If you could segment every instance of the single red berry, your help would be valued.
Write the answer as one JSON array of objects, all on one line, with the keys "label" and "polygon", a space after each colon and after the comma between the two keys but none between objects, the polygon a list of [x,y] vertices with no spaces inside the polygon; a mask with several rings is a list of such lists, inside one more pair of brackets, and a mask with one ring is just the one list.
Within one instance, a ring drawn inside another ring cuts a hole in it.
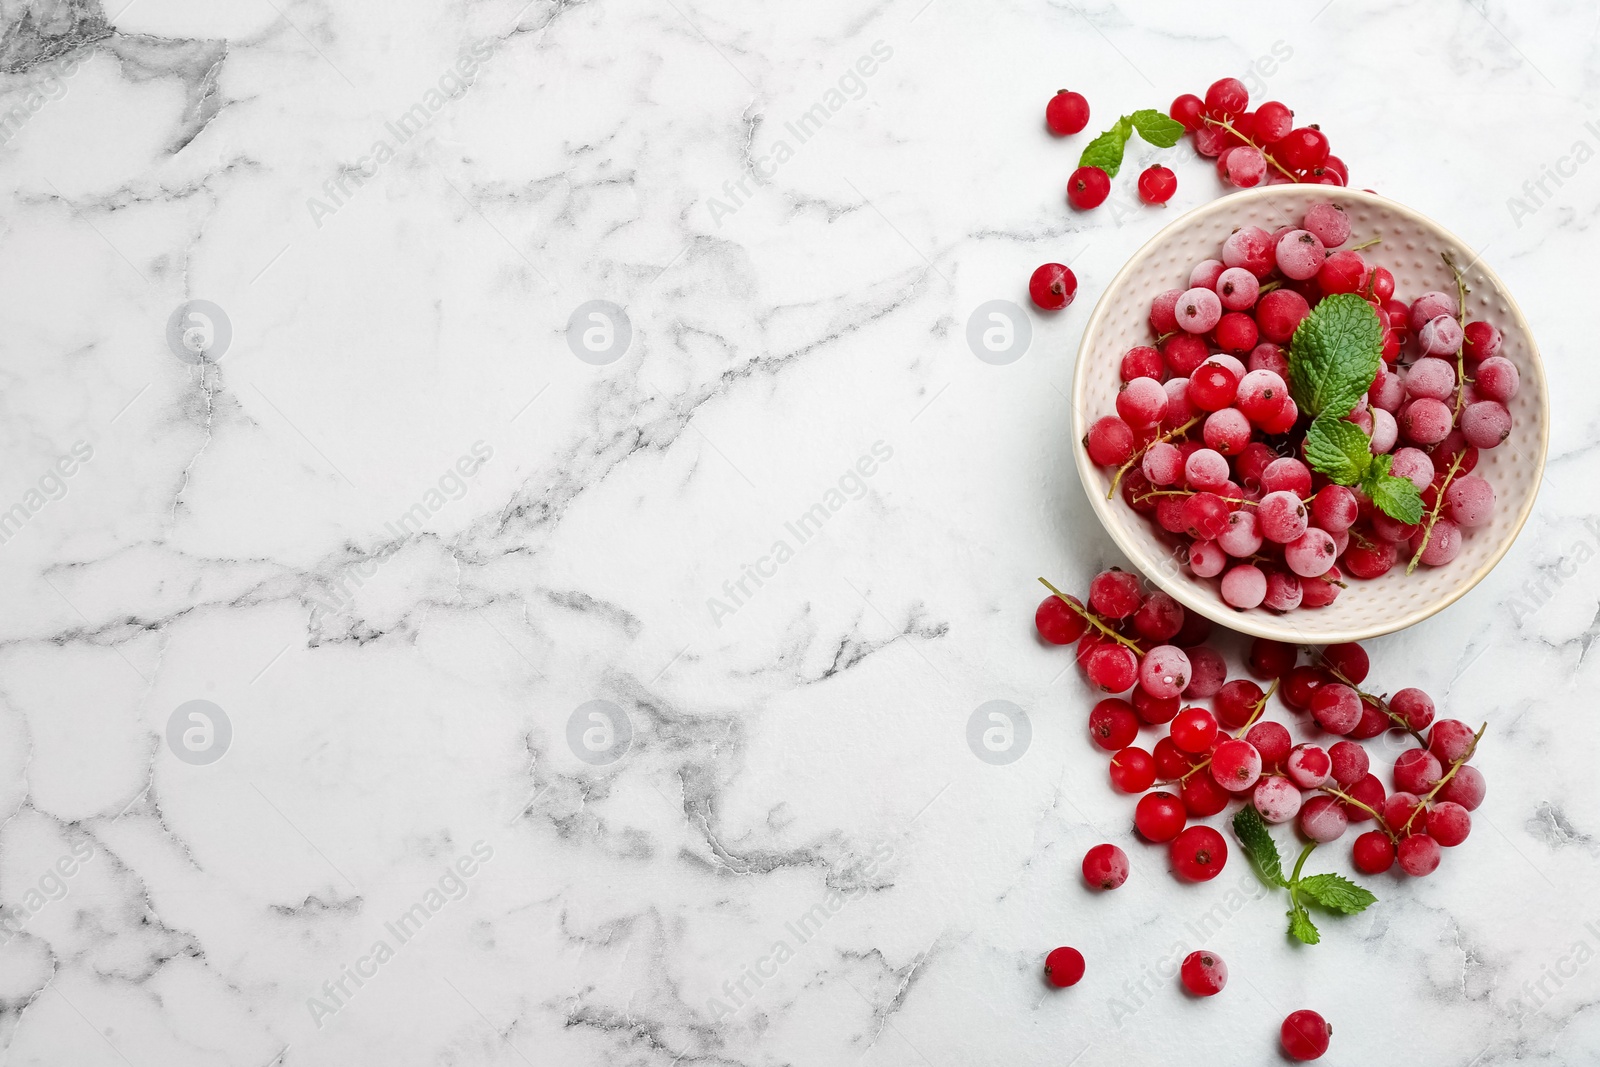
[{"label": "single red berry", "polygon": [[1172,721],[1169,727],[1171,738],[1180,750],[1197,755],[1209,752],[1218,733],[1218,724],[1211,712],[1199,707],[1190,707],[1180,712]]},{"label": "single red berry", "polygon": [[1230,739],[1220,742],[1213,751],[1210,767],[1212,775],[1221,786],[1229,792],[1238,793],[1251,789],[1260,778],[1262,769],[1262,756],[1250,742],[1240,739]]},{"label": "single red berry", "polygon": [[1145,794],[1136,805],[1134,819],[1137,830],[1145,839],[1154,843],[1164,843],[1172,840],[1182,831],[1187,821],[1187,811],[1180,798],[1168,792],[1157,791]]},{"label": "single red berry", "polygon": [[1132,573],[1113,568],[1095,576],[1090,582],[1089,597],[1091,606],[1102,615],[1110,619],[1123,619],[1135,614],[1144,602],[1138,577]]},{"label": "single red berry", "polygon": [[1293,1060],[1304,1061],[1317,1059],[1327,1051],[1332,1030],[1321,1015],[1311,1010],[1303,1009],[1291,1013],[1281,1025],[1280,1038],[1284,1052]]},{"label": "single red berry", "polygon": [[1362,872],[1368,874],[1378,874],[1386,872],[1393,864],[1395,856],[1395,847],[1390,838],[1380,830],[1366,831],[1357,837],[1354,844],[1352,857],[1354,865]]},{"label": "single red berry", "polygon": [[[1070,607],[1059,597],[1052,594],[1041,601],[1036,611],[1035,622],[1038,632],[1043,639],[1053,644],[1066,645],[1077,641],[1086,631],[1089,624],[1084,615]],[[1068,598],[1081,609],[1081,603],[1074,598]]]},{"label": "single red berry", "polygon": [[1299,172],[1308,172],[1322,165],[1329,155],[1328,139],[1315,125],[1292,130],[1274,146],[1274,155],[1288,169]]},{"label": "single red berry", "polygon": [[1262,721],[1252,725],[1244,738],[1256,748],[1261,757],[1263,767],[1269,770],[1280,770],[1292,751],[1292,739],[1287,729],[1281,724],[1271,721]]},{"label": "single red berry", "polygon": [[1069,179],[1067,197],[1072,206],[1081,210],[1091,209],[1098,206],[1107,199],[1110,189],[1110,179],[1104,170],[1096,167],[1084,166],[1075,170]]},{"label": "single red berry", "polygon": [[1312,699],[1317,689],[1332,680],[1326,671],[1315,667],[1303,665],[1292,668],[1284,679],[1281,694],[1284,701],[1292,710],[1305,711],[1310,709]]},{"label": "single red berry", "polygon": [[1142,377],[1154,378],[1159,381],[1165,374],[1165,365],[1159,350],[1150,346],[1142,345],[1131,348],[1123,357],[1119,370],[1119,376],[1124,383]]},{"label": "single red berry", "polygon": [[1111,760],[1109,771],[1113,786],[1121,792],[1133,794],[1142,793],[1154,784],[1156,771],[1153,757],[1143,749],[1130,746],[1119,751]]},{"label": "single red berry", "polygon": [[1169,116],[1184,126],[1185,130],[1191,132],[1203,125],[1202,119],[1205,103],[1200,97],[1193,94],[1182,94],[1174,100],[1169,110]]},{"label": "single red berry", "polygon": [[1237,115],[1245,111],[1248,104],[1248,91],[1239,79],[1229,77],[1217,80],[1208,88],[1205,98],[1205,104],[1208,111],[1218,116]]},{"label": "single red berry", "polygon": [[1055,263],[1046,263],[1037,268],[1030,277],[1029,288],[1030,296],[1035,304],[1043,310],[1060,310],[1072,302],[1076,294],[1078,283],[1074,274],[1066,265]]},{"label": "single red berry", "polygon": [[1226,683],[1214,694],[1213,711],[1220,726],[1233,730],[1243,728],[1253,715],[1265,694],[1259,685],[1249,679],[1235,679]]},{"label": "single red berry", "polygon": [[1166,698],[1153,696],[1141,687],[1137,687],[1132,691],[1131,700],[1134,711],[1145,724],[1160,725],[1171,721],[1181,708],[1181,697],[1172,697]]},{"label": "single red berry", "polygon": [[1360,805],[1345,803],[1343,806],[1349,822],[1361,822],[1371,819],[1373,811],[1381,811],[1386,802],[1386,793],[1381,781],[1373,774],[1368,773],[1346,789],[1347,794],[1355,800],[1360,802]]},{"label": "single red berry", "polygon": [[1197,772],[1190,775],[1181,788],[1180,794],[1186,810],[1191,817],[1204,818],[1221,812],[1234,797],[1222,788],[1211,774]]},{"label": "single red berry", "polygon": [[1293,112],[1284,104],[1274,101],[1261,103],[1255,112],[1254,129],[1257,139],[1261,144],[1270,145],[1280,140],[1289,133],[1292,128]]},{"label": "single red berry", "polygon": [[1215,877],[1224,867],[1227,857],[1227,844],[1220,832],[1208,826],[1199,825],[1186,828],[1173,841],[1170,847],[1170,858],[1175,872],[1182,878],[1189,881],[1207,881]]},{"label": "single red berry", "polygon": [[1177,178],[1172,170],[1158,163],[1145,169],[1140,175],[1137,182],[1138,191],[1142,200],[1149,204],[1164,204],[1171,199],[1177,189]]},{"label": "single red berry", "polygon": [[1406,874],[1416,877],[1422,877],[1432,873],[1439,865],[1441,858],[1440,844],[1427,833],[1414,833],[1401,839],[1396,850],[1397,863]]},{"label": "single red berry", "polygon": [[1180,972],[1183,985],[1193,995],[1203,997],[1215,995],[1223,989],[1227,980],[1227,966],[1219,956],[1206,950],[1198,950],[1189,954],[1183,961]]},{"label": "single red berry", "polygon": [[1075,134],[1085,128],[1089,120],[1090,115],[1088,102],[1081,94],[1062,89],[1049,100],[1046,110],[1046,121],[1051,132],[1059,136]]},{"label": "single red berry", "polygon": [[1321,651],[1323,661],[1333,670],[1344,676],[1350,684],[1357,685],[1364,681],[1370,671],[1370,658],[1363,648],[1358,644],[1352,642],[1326,646]]},{"label": "single red berry", "polygon": [[[1133,686],[1138,677],[1138,659],[1134,652],[1124,645],[1112,643],[1107,643],[1094,648],[1084,660],[1084,668],[1089,681],[1105,693],[1124,693]],[[1084,646],[1080,641],[1080,654]]]},{"label": "single red berry", "polygon": [[1116,889],[1125,882],[1129,874],[1129,861],[1125,852],[1114,844],[1105,843],[1093,847],[1086,854],[1082,864],[1084,879],[1091,887],[1106,890]]},{"label": "single red berry", "polygon": [[1295,667],[1299,652],[1295,645],[1263,638],[1258,638],[1253,642],[1248,659],[1250,670],[1259,677],[1267,679],[1280,678]]},{"label": "single red berry", "polygon": [[1117,752],[1131,745],[1137,737],[1140,724],[1131,704],[1120,698],[1113,697],[1100,700],[1092,710],[1089,717],[1089,731],[1094,744],[1106,751]]},{"label": "single red berry", "polygon": [[1085,959],[1077,949],[1069,947],[1061,947],[1050,951],[1045,962],[1045,973],[1050,984],[1059,988],[1069,987],[1076,984],[1082,978],[1085,971]]}]

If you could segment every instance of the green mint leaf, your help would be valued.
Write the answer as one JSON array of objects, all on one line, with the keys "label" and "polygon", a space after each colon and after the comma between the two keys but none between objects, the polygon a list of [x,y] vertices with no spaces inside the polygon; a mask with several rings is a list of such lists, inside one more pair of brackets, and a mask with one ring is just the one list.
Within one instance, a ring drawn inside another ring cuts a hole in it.
[{"label": "green mint leaf", "polygon": [[1131,118],[1123,115],[1113,127],[1097,137],[1087,145],[1080,156],[1079,165],[1096,167],[1106,172],[1109,177],[1115,177],[1120,169],[1127,140],[1133,128]]},{"label": "green mint leaf", "polygon": [[1320,935],[1304,906],[1295,901],[1288,913],[1289,921],[1288,933],[1305,944],[1316,944],[1320,942]]},{"label": "green mint leaf", "polygon": [[1234,831],[1263,878],[1272,885],[1284,887],[1288,884],[1283,875],[1280,855],[1274,842],[1258,812],[1253,806],[1247,804],[1238,811],[1232,821]]},{"label": "green mint leaf", "polygon": [[1347,486],[1362,483],[1373,462],[1370,439],[1361,428],[1339,416],[1323,414],[1313,421],[1307,433],[1305,457],[1310,466],[1336,483]]},{"label": "green mint leaf", "polygon": [[1386,473],[1371,479],[1371,484],[1366,486],[1366,491],[1376,507],[1394,520],[1410,525],[1418,524],[1423,516],[1423,503],[1419,492],[1408,478],[1395,477]]},{"label": "green mint leaf", "polygon": [[1134,112],[1129,118],[1141,137],[1147,142],[1158,147],[1169,148],[1177,144],[1185,131],[1182,125],[1156,109],[1142,109]]},{"label": "green mint leaf", "polygon": [[1310,898],[1326,908],[1346,914],[1356,914],[1376,902],[1376,897],[1366,889],[1337,874],[1325,873],[1302,878],[1297,885],[1298,892]]},{"label": "green mint leaf", "polygon": [[1326,296],[1298,326],[1292,338],[1288,356],[1291,394],[1301,410],[1315,417],[1325,414],[1341,418],[1348,414],[1371,386],[1381,362],[1382,330],[1375,311],[1362,297],[1349,293]]}]

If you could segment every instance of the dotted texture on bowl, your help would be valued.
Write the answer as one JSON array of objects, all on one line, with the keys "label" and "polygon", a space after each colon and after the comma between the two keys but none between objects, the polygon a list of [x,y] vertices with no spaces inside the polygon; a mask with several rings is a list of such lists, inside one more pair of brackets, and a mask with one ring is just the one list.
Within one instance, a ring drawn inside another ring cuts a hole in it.
[{"label": "dotted texture on bowl", "polygon": [[[1075,454],[1091,506],[1129,560],[1150,579],[1192,609],[1231,629],[1279,640],[1318,644],[1363,639],[1410,626],[1448,605],[1476,584],[1502,557],[1525,522],[1541,479],[1548,433],[1548,386],[1529,327],[1499,279],[1460,241],[1433,221],[1382,197],[1341,188],[1283,185],[1234,193],[1188,213],[1155,236],[1117,275],[1095,308],[1080,347],[1074,381]],[[1492,483],[1497,502],[1491,523],[1464,533],[1461,553],[1449,565],[1403,573],[1409,549],[1401,547],[1401,561],[1385,576],[1368,582],[1346,576],[1346,587],[1332,606],[1278,614],[1259,609],[1241,612],[1222,602],[1217,581],[1194,578],[1151,518],[1133,512],[1120,498],[1106,500],[1114,471],[1093,466],[1081,438],[1095,418],[1114,413],[1121,356],[1130,348],[1154,340],[1147,320],[1151,299],[1167,289],[1186,288],[1190,269],[1204,258],[1220,258],[1222,243],[1234,229],[1252,223],[1270,232],[1299,222],[1309,204],[1330,200],[1344,208],[1353,223],[1349,246],[1381,237],[1381,243],[1362,252],[1368,263],[1383,266],[1395,274],[1396,298],[1409,302],[1429,289],[1455,293],[1453,276],[1441,257],[1447,251],[1467,272],[1469,319],[1488,319],[1505,334],[1501,353],[1520,370],[1521,390],[1508,406],[1515,422],[1509,439],[1495,449],[1482,450],[1475,473]]]}]

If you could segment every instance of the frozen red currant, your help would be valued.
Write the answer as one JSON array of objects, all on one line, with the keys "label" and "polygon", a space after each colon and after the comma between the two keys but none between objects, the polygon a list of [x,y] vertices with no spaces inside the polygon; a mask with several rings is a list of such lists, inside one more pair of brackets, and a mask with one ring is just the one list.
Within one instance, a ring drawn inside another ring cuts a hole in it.
[{"label": "frozen red currant", "polygon": [[1187,811],[1180,798],[1170,793],[1158,791],[1145,794],[1136,805],[1134,819],[1137,830],[1146,840],[1156,843],[1164,843],[1170,841],[1182,831],[1187,821]]},{"label": "frozen red currant", "polygon": [[1116,569],[1112,569],[1100,573],[1091,580],[1089,590],[1089,605],[1097,612],[1108,619],[1123,619],[1135,614],[1144,603],[1139,578],[1132,573]]},{"label": "frozen red currant", "polygon": [[1037,268],[1030,278],[1029,287],[1030,297],[1037,306],[1045,310],[1058,310],[1070,304],[1075,297],[1078,285],[1075,275],[1067,266],[1057,263],[1046,263]]},{"label": "frozen red currant", "polygon": [[1046,121],[1050,131],[1058,136],[1064,136],[1077,133],[1084,129],[1088,122],[1090,115],[1088,102],[1081,94],[1062,89],[1048,101],[1046,112]]},{"label": "frozen red currant", "polygon": [[1109,194],[1110,181],[1106,172],[1100,168],[1089,166],[1083,166],[1074,171],[1069,180],[1067,197],[1072,206],[1081,210],[1093,209],[1103,203]]},{"label": "frozen red currant", "polygon": [[1352,860],[1357,869],[1367,874],[1380,874],[1390,869],[1394,862],[1395,848],[1390,838],[1380,830],[1366,831],[1357,837],[1353,847]]},{"label": "frozen red currant", "polygon": [[1469,835],[1471,827],[1471,816],[1465,807],[1455,802],[1445,801],[1435,804],[1428,812],[1426,818],[1426,828],[1428,835],[1442,846],[1451,847],[1458,845]]},{"label": "frozen red currant", "polygon": [[1180,796],[1189,815],[1195,818],[1204,818],[1222,811],[1234,797],[1218,785],[1214,777],[1202,771],[1198,771],[1189,776],[1180,789]]},{"label": "frozen red currant", "polygon": [[1289,1058],[1299,1061],[1315,1060],[1328,1050],[1332,1029],[1321,1015],[1309,1009],[1302,1009],[1291,1013],[1284,1021],[1280,1029],[1280,1039],[1283,1050]]},{"label": "frozen red currant", "polygon": [[1416,877],[1422,877],[1432,873],[1439,865],[1441,858],[1440,844],[1427,833],[1415,833],[1400,840],[1396,850],[1397,863],[1406,874]]},{"label": "frozen red currant", "polygon": [[1215,877],[1224,868],[1228,852],[1225,840],[1218,831],[1208,826],[1199,825],[1186,828],[1173,841],[1170,847],[1170,857],[1174,872],[1187,881],[1207,881]]},{"label": "frozen red currant", "polygon": [[1262,757],[1252,744],[1242,739],[1223,740],[1213,751],[1210,770],[1219,785],[1230,792],[1239,793],[1251,789],[1261,777]]},{"label": "frozen red currant", "polygon": [[1227,980],[1227,967],[1221,958],[1214,953],[1206,950],[1199,950],[1189,954],[1181,964],[1180,972],[1182,983],[1191,994],[1202,997],[1215,995],[1223,989]]},{"label": "frozen red currant", "polygon": [[1085,971],[1085,960],[1080,951],[1070,947],[1061,947],[1050,951],[1045,962],[1045,974],[1050,984],[1058,988],[1074,986],[1083,976]]},{"label": "frozen red currant", "polygon": [[1217,721],[1210,711],[1199,707],[1191,707],[1183,710],[1173,719],[1169,727],[1171,738],[1180,750],[1197,755],[1209,752],[1218,733]]},{"label": "frozen red currant", "polygon": [[1089,728],[1091,739],[1098,747],[1111,752],[1117,752],[1131,745],[1137,737],[1139,729],[1139,720],[1129,702],[1120,698],[1107,698],[1098,702],[1089,714]]},{"label": "frozen red currant", "polygon": [[1299,651],[1295,645],[1258,637],[1252,644],[1248,659],[1248,664],[1252,673],[1259,677],[1267,679],[1280,678],[1295,667]]},{"label": "frozen red currant", "polygon": [[[1073,643],[1083,636],[1089,625],[1083,614],[1069,606],[1063,599],[1052,594],[1042,601],[1036,611],[1035,621],[1038,632],[1043,639],[1053,644],[1064,645]],[[1081,603],[1069,597],[1080,609]]]},{"label": "frozen red currant", "polygon": [[1135,794],[1144,792],[1155,782],[1156,769],[1152,756],[1143,749],[1130,746],[1118,752],[1110,761],[1110,776],[1113,786],[1121,792]]},{"label": "frozen red currant", "polygon": [[1084,879],[1091,887],[1103,890],[1119,888],[1127,879],[1129,872],[1129,861],[1125,852],[1114,844],[1105,843],[1094,846],[1086,853],[1082,865]]}]

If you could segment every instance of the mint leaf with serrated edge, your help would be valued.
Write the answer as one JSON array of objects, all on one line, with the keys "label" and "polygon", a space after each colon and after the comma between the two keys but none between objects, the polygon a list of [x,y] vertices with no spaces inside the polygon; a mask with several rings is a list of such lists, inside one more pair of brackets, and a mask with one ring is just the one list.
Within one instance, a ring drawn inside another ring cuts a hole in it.
[{"label": "mint leaf with serrated edge", "polygon": [[1134,127],[1145,141],[1158,147],[1169,148],[1177,144],[1185,131],[1183,125],[1160,111],[1153,109],[1140,109],[1128,116]]},{"label": "mint leaf with serrated edge", "polygon": [[1361,428],[1339,416],[1332,416],[1325,413],[1314,420],[1308,431],[1306,439],[1305,458],[1311,467],[1338,484],[1347,486],[1361,484],[1372,464],[1371,441]]},{"label": "mint leaf with serrated edge", "polygon": [[1120,168],[1127,140],[1133,128],[1131,117],[1123,116],[1108,130],[1097,137],[1087,145],[1080,156],[1079,165],[1096,167],[1104,171],[1110,177],[1115,177]]},{"label": "mint leaf with serrated edge", "polygon": [[1255,864],[1263,879],[1276,886],[1284,887],[1288,884],[1283,877],[1281,859],[1276,846],[1257,810],[1249,804],[1237,811],[1232,823],[1235,833]]},{"label": "mint leaf with serrated edge", "polygon": [[1288,932],[1303,943],[1312,945],[1320,943],[1320,935],[1309,914],[1303,906],[1295,902],[1288,913],[1289,921],[1289,927]]},{"label": "mint leaf with serrated edge", "polygon": [[1369,480],[1362,485],[1364,490],[1377,508],[1396,521],[1412,526],[1420,522],[1423,512],[1423,501],[1412,480],[1383,473],[1377,477],[1370,477],[1369,471]]},{"label": "mint leaf with serrated edge", "polygon": [[1337,874],[1324,873],[1305,877],[1298,882],[1297,888],[1299,893],[1332,910],[1347,914],[1359,914],[1378,899],[1368,890]]},{"label": "mint leaf with serrated edge", "polygon": [[1330,295],[1321,300],[1298,326],[1292,338],[1288,357],[1291,393],[1299,408],[1315,417],[1325,414],[1340,418],[1349,413],[1373,383],[1381,361],[1382,329],[1374,309],[1362,297],[1350,293]]}]

